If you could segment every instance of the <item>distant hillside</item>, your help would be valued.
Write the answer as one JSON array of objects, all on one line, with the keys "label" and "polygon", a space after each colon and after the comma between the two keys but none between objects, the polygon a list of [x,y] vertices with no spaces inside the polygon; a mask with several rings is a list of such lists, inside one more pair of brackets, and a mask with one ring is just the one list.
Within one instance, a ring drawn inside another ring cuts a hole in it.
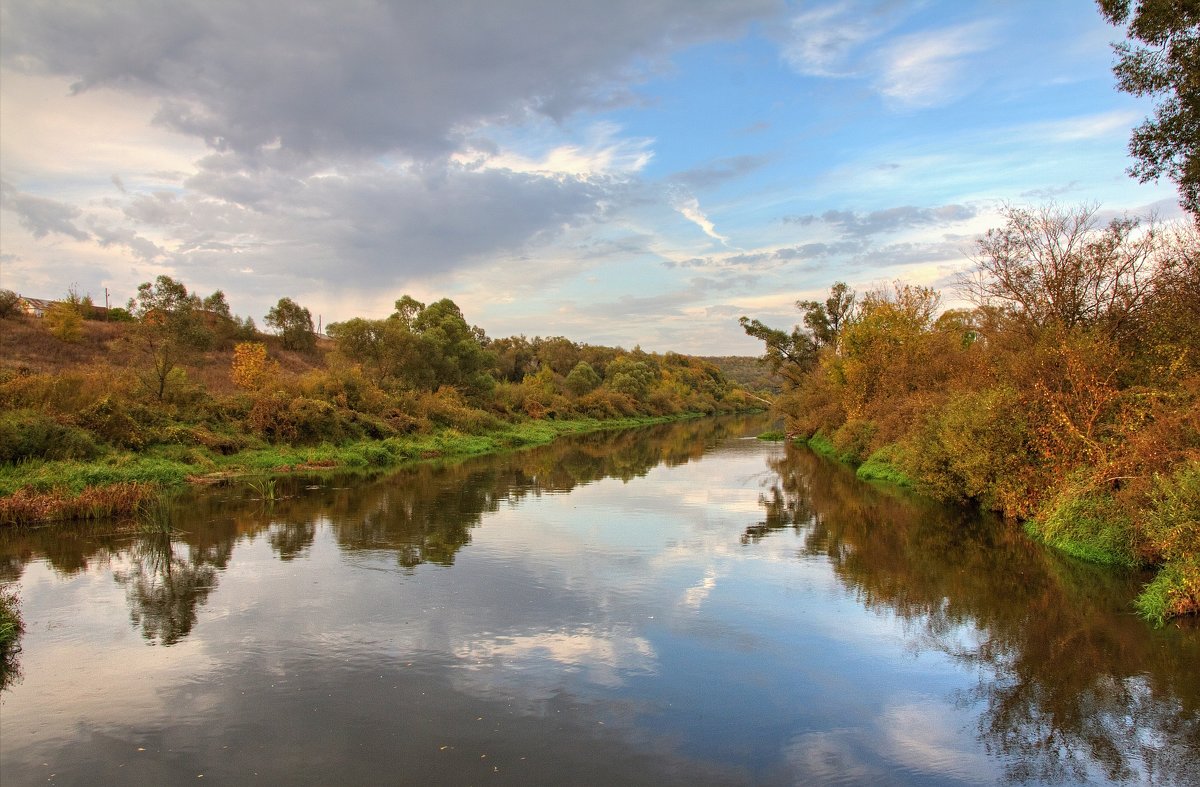
[{"label": "distant hillside", "polygon": [[[98,365],[122,369],[130,364],[130,348],[126,340],[133,326],[128,322],[83,321],[80,342],[63,342],[51,335],[45,318],[19,316],[0,321],[0,368],[19,372],[56,374]],[[214,393],[227,393],[234,389],[228,376],[234,353],[231,348],[212,350],[189,357],[182,365],[190,379]],[[280,363],[282,371],[292,374],[300,374],[325,367],[325,354],[333,344],[328,340],[318,340],[317,354],[311,355],[283,350],[280,337],[260,334],[256,340],[266,344],[272,358]]]},{"label": "distant hillside", "polygon": [[718,367],[728,379],[747,390],[754,391],[768,391],[776,394],[781,390],[782,378],[773,372],[761,358],[746,356],[696,356],[701,359]]}]

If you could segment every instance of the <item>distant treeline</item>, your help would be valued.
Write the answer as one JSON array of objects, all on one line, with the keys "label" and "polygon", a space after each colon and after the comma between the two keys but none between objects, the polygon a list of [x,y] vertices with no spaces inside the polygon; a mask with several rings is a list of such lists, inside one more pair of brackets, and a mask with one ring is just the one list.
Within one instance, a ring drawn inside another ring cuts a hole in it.
[{"label": "distant treeline", "polygon": [[978,243],[975,268],[960,278],[958,288],[976,307],[941,311],[938,291],[903,283],[858,295],[839,282],[824,301],[799,301],[804,324],[786,332],[743,317],[746,332],[766,342],[766,358],[788,381],[778,403],[793,432],[815,448],[861,466],[859,475],[900,481],[943,500],[972,502],[1024,521],[1032,535],[1082,558],[1115,564],[1161,566],[1161,571],[1139,600],[1140,610],[1153,620],[1200,611],[1200,235],[1193,224],[1148,228],[1129,218],[1098,223],[1095,208],[1007,209],[1006,226],[989,231]]}]

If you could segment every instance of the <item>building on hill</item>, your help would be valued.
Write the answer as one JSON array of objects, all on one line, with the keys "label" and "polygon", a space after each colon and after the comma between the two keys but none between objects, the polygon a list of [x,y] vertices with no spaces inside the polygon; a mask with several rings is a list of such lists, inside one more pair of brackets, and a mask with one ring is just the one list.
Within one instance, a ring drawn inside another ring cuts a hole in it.
[{"label": "building on hill", "polygon": [[32,298],[18,295],[20,309],[25,314],[36,317],[44,317],[50,309],[57,301],[36,298]]}]

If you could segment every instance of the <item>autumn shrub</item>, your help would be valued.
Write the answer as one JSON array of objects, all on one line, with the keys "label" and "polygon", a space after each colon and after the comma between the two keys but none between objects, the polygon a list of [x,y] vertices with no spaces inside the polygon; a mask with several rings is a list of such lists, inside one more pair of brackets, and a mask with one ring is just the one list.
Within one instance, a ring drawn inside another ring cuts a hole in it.
[{"label": "autumn shrub", "polygon": [[278,362],[271,361],[268,357],[266,345],[260,342],[241,342],[235,346],[230,368],[230,377],[234,385],[243,390],[251,391],[260,389],[278,377],[280,370]]},{"label": "autumn shrub", "polygon": [[310,372],[298,381],[299,388],[307,396],[326,401],[340,408],[381,416],[394,407],[394,400],[372,380],[365,376],[359,366],[336,365],[327,369]]},{"label": "autumn shrub", "polygon": [[62,460],[67,459],[91,459],[99,454],[100,450],[91,434],[80,428],[62,423],[42,412],[30,409],[22,409],[0,413],[0,462],[12,463],[32,459]]},{"label": "autumn shrub", "polygon": [[257,398],[246,418],[247,425],[253,433],[272,443],[312,444],[326,441],[336,443],[352,437],[360,437],[361,433],[347,413],[326,402],[301,396],[293,396],[281,391]]},{"label": "autumn shrub", "polygon": [[89,369],[58,374],[36,373],[7,375],[0,379],[0,408],[33,408],[66,415],[73,415],[115,392],[123,392],[127,387],[127,382],[117,373],[104,369]]},{"label": "autumn shrub", "polygon": [[497,427],[501,422],[492,414],[472,406],[458,389],[450,386],[443,386],[435,391],[411,391],[398,399],[406,404],[404,410],[426,420],[436,426],[455,428],[468,433],[476,433]]},{"label": "autumn shrub", "polygon": [[620,417],[628,417],[636,414],[637,404],[628,396],[606,388],[598,388],[578,398],[575,402],[575,408],[580,414],[590,417],[600,419]]},{"label": "autumn shrub", "polygon": [[44,318],[47,327],[53,336],[63,342],[76,343],[82,340],[83,317],[80,311],[74,304],[62,302],[56,302],[48,310]]},{"label": "autumn shrub", "polygon": [[88,430],[104,441],[116,447],[136,450],[145,446],[150,438],[150,430],[161,422],[161,416],[143,405],[129,402],[116,396],[104,396],[79,411],[75,417],[76,424]]},{"label": "autumn shrub", "polygon": [[1038,470],[1039,462],[1030,444],[1029,428],[1021,395],[1011,386],[997,386],[979,391],[960,391],[952,394],[942,407],[929,413],[909,439],[904,468],[916,481],[921,491],[943,500],[975,500],[986,508],[1002,511],[1010,516],[1026,516],[1033,512],[1040,497]]}]

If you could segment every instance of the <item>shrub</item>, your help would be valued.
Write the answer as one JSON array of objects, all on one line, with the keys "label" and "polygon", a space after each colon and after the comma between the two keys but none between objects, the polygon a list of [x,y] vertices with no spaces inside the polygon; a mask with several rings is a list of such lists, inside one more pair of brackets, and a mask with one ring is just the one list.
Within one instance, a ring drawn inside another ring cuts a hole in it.
[{"label": "shrub", "polygon": [[600,385],[601,379],[592,366],[585,361],[579,361],[567,376],[565,382],[567,389],[577,396],[581,396],[593,390]]},{"label": "shrub", "polygon": [[241,342],[236,345],[231,363],[230,376],[234,385],[243,390],[258,390],[279,375],[279,363],[269,361],[265,344],[258,342]]},{"label": "shrub", "polygon": [[83,317],[78,307],[72,303],[56,302],[50,307],[45,316],[46,324],[53,336],[62,341],[70,343],[76,343],[82,340],[82,331]]},{"label": "shrub", "polygon": [[138,449],[146,445],[148,434],[147,429],[158,420],[147,408],[139,405],[133,405],[111,396],[105,396],[80,411],[76,417],[77,424],[87,429],[108,443],[123,448]]},{"label": "shrub", "polygon": [[62,460],[69,459],[90,459],[101,453],[91,434],[79,428],[63,424],[43,413],[27,409],[0,413],[0,462],[12,463],[32,459]]},{"label": "shrub", "polygon": [[864,419],[854,419],[849,420],[836,430],[833,435],[831,441],[838,457],[842,461],[857,465],[863,462],[870,454],[871,442],[877,431],[877,427],[874,422]]}]

